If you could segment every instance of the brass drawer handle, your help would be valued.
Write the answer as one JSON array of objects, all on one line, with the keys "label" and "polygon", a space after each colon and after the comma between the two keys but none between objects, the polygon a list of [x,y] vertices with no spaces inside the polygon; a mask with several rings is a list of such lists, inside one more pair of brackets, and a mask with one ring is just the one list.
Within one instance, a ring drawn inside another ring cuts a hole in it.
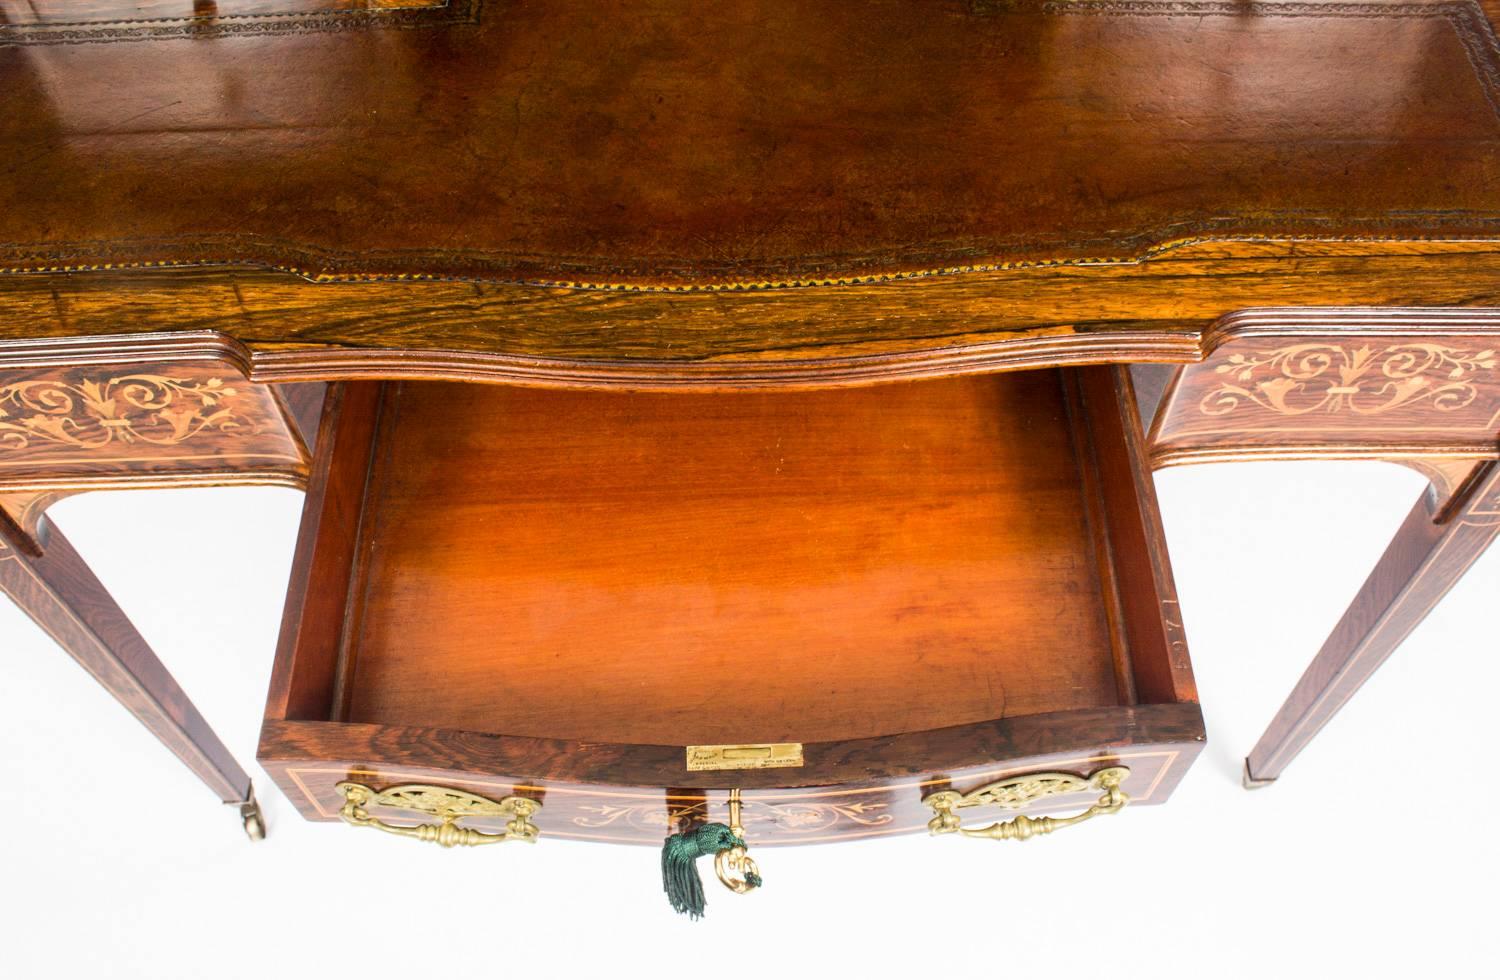
[{"label": "brass drawer handle", "polygon": [[[1096,771],[1087,779],[1066,773],[1050,772],[1013,777],[986,785],[966,794],[950,790],[933,793],[922,800],[936,814],[927,826],[933,835],[960,832],[966,836],[1005,840],[1024,840],[1089,820],[1097,816],[1118,813],[1130,800],[1120,787],[1129,774],[1129,768],[1111,767]],[[1030,817],[1022,815],[981,828],[963,828],[958,810],[965,807],[998,806],[1009,809],[1019,809],[1051,796],[1091,789],[1101,790],[1103,794],[1095,804],[1083,812],[1067,817]]]},{"label": "brass drawer handle", "polygon": [[[358,782],[339,782],[336,787],[346,800],[339,815],[350,826],[373,828],[392,834],[435,843],[442,847],[474,846],[518,840],[534,843],[541,831],[529,819],[543,804],[530,798],[512,796],[496,801],[451,788],[407,783],[379,791]],[[371,805],[411,810],[438,817],[441,822],[409,826],[392,825],[370,816],[366,810]],[[486,833],[457,825],[457,821],[466,817],[506,818],[508,822],[503,833]]]}]

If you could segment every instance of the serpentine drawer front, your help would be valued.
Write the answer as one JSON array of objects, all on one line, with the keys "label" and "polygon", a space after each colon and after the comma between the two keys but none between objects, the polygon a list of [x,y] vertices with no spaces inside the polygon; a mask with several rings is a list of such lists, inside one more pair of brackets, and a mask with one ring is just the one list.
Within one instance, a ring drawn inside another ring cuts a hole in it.
[{"label": "serpentine drawer front", "polygon": [[[258,758],[304,815],[450,846],[566,838],[660,845],[664,836],[709,820],[738,826],[753,847],[910,833],[1023,839],[1168,796],[1202,745],[1203,729],[1127,373],[1095,366],[824,390],[681,392],[562,391],[450,382],[348,382],[329,388]],[[745,853],[728,849],[726,882],[755,877]]]}]

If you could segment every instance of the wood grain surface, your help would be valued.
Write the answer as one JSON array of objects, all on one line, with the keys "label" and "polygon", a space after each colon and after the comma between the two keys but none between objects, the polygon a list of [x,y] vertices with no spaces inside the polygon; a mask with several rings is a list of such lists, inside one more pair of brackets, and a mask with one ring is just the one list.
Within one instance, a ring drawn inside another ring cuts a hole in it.
[{"label": "wood grain surface", "polygon": [[362,533],[364,565],[348,636],[354,668],[349,720],[597,741],[679,744],[837,740],[1116,703],[1114,669],[1063,392],[1056,372],[833,392],[681,395],[549,392],[489,386],[408,383],[389,386]]}]

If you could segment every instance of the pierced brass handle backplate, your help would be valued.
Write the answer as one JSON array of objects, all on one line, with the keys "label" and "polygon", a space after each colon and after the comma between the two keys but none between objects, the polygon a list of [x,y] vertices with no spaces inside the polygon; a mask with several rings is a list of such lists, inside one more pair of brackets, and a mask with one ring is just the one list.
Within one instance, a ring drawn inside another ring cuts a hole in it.
[{"label": "pierced brass handle backplate", "polygon": [[[966,836],[1005,840],[1024,840],[1089,820],[1097,816],[1118,813],[1130,800],[1119,788],[1129,775],[1129,768],[1111,767],[1096,771],[1088,779],[1067,773],[1047,772],[1013,777],[986,785],[966,794],[945,790],[927,796],[922,800],[936,814],[927,826],[933,835],[960,832]],[[1029,817],[1023,814],[1006,821],[979,828],[962,828],[959,808],[995,805],[1007,809],[1020,809],[1052,796],[1089,790],[1099,790],[1103,794],[1095,804],[1083,812],[1067,817]]]},{"label": "pierced brass handle backplate", "polygon": [[[339,817],[352,826],[374,828],[391,834],[435,843],[442,847],[475,846],[518,840],[534,843],[541,831],[528,818],[542,807],[540,802],[524,797],[509,797],[495,801],[456,789],[418,784],[405,784],[378,791],[361,783],[339,782],[336,787],[346,800]],[[366,808],[373,806],[409,810],[436,817],[440,822],[408,826],[390,824],[370,816]],[[507,822],[504,833],[487,833],[456,825],[464,817],[505,818]]]}]

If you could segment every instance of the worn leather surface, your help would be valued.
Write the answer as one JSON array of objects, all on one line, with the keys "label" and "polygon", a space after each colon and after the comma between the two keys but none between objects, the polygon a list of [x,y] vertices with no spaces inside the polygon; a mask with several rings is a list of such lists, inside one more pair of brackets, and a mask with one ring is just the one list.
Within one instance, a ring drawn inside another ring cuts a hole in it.
[{"label": "worn leather surface", "polygon": [[0,24],[0,267],[13,271],[170,263],[262,265],[316,277],[414,276],[689,287],[846,279],[1014,263],[1139,258],[1181,241],[1208,238],[1500,238],[1500,55],[1486,15],[1476,2],[1388,3],[908,0],[525,2],[458,0],[436,10],[308,11],[300,0],[282,15]]}]

